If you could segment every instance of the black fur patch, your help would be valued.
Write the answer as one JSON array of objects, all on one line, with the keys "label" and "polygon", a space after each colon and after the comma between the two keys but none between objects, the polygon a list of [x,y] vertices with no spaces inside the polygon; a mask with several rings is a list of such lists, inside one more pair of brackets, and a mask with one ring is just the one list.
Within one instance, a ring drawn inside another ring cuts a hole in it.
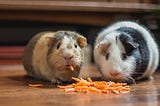
[{"label": "black fur patch", "polygon": [[[125,48],[125,50],[128,54],[129,55],[135,57],[136,61],[136,68],[132,76],[133,77],[135,78],[141,76],[146,70],[148,66],[149,60],[149,49],[147,45],[146,41],[142,35],[143,34],[135,29],[128,27],[121,27],[118,29],[116,30],[123,34],[120,35],[120,39]],[[139,47],[135,49],[132,52],[129,50],[133,48],[130,48],[128,44],[127,45],[125,40],[128,40],[126,39],[132,40],[132,41],[137,43],[138,45],[139,43]]]}]

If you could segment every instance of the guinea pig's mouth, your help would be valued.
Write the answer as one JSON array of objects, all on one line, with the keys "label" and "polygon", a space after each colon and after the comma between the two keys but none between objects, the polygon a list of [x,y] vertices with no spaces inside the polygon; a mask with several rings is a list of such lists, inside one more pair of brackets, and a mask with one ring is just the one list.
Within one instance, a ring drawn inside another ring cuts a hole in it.
[{"label": "guinea pig's mouth", "polygon": [[113,75],[112,74],[110,75],[111,74],[108,75],[104,78],[110,81],[118,82],[122,82],[124,80],[121,74]]},{"label": "guinea pig's mouth", "polygon": [[75,65],[65,65],[66,70],[73,71],[75,71]]},{"label": "guinea pig's mouth", "polygon": [[81,67],[77,65],[62,65],[58,67],[57,67],[59,71],[66,72],[74,72],[72,73],[80,71],[80,69]]},{"label": "guinea pig's mouth", "polygon": [[76,65],[65,65],[65,69],[66,71],[70,71],[75,72],[76,71],[80,71],[80,66]]}]

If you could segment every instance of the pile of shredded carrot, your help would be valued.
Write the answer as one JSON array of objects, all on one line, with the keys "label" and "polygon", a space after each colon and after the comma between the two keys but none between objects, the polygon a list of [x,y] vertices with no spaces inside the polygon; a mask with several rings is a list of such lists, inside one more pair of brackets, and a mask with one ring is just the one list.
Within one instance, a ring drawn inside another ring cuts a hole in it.
[{"label": "pile of shredded carrot", "polygon": [[65,92],[86,92],[84,93],[91,92],[106,93],[108,94],[111,93],[117,94],[124,93],[129,93],[130,91],[130,87],[125,83],[117,83],[109,81],[110,82],[102,81],[92,81],[92,79],[91,78],[87,78],[87,80],[86,80],[82,78],[78,79],[79,78],[73,78],[75,77],[71,78],[76,81],[78,82],[69,85],[63,86],[59,86],[61,85],[57,86],[62,89],[64,89]]}]

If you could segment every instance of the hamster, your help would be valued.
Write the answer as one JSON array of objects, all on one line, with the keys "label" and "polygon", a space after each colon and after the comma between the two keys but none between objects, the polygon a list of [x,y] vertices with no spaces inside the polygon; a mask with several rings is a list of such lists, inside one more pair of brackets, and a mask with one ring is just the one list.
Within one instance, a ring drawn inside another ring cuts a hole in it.
[{"label": "hamster", "polygon": [[60,84],[64,82],[70,82],[72,79],[72,77],[78,77],[82,64],[84,60],[84,53],[83,48],[87,45],[87,41],[85,37],[75,32],[71,31],[59,31],[55,32],[43,32],[39,33],[32,38],[29,42],[25,48],[23,58],[23,65],[29,76],[31,76],[35,78],[50,81],[55,84]]},{"label": "hamster", "polygon": [[99,69],[100,72],[102,76],[105,80],[108,80],[120,82],[135,83],[135,81],[145,79],[150,77],[155,71],[158,66],[159,58],[159,54],[157,45],[151,34],[149,30],[135,22],[129,21],[119,21],[121,22],[114,23],[108,27],[101,31],[96,39],[94,49],[94,59],[95,63]]}]

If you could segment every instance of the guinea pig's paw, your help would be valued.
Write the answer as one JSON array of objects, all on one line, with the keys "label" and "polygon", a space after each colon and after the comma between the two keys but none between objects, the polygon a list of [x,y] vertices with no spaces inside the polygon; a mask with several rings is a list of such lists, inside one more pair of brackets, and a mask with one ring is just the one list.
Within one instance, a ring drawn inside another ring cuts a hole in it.
[{"label": "guinea pig's paw", "polygon": [[59,85],[63,83],[60,79],[54,78],[52,78],[51,83],[54,84]]},{"label": "guinea pig's paw", "polygon": [[136,84],[135,79],[131,78],[130,78],[125,81],[123,82],[128,84],[130,85],[135,84]]}]

